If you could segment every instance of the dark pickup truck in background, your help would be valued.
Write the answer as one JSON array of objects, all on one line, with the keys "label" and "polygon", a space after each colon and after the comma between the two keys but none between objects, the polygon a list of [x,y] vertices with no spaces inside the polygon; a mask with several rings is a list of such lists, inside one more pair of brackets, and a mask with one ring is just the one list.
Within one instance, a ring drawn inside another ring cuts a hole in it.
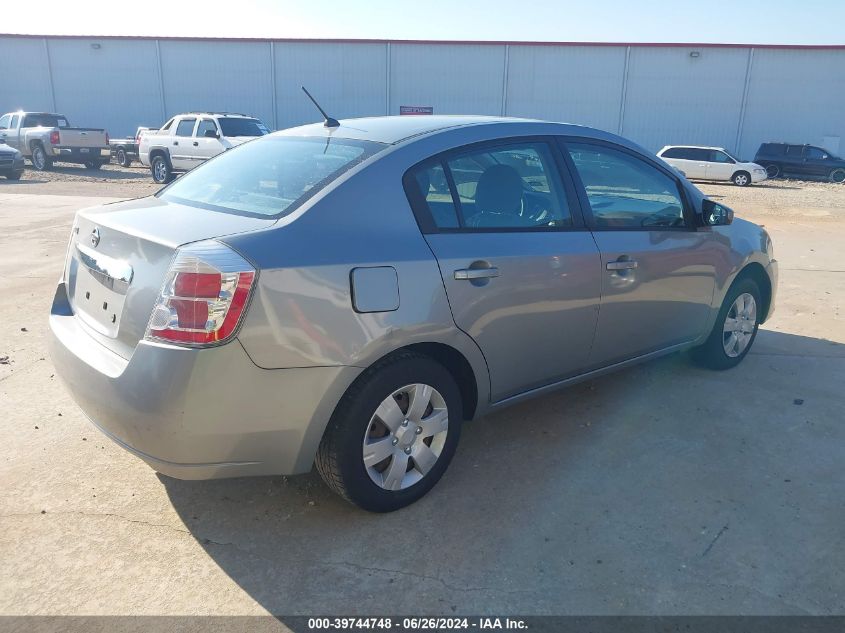
[{"label": "dark pickup truck in background", "polygon": [[788,176],[822,178],[838,183],[845,183],[845,161],[826,150],[817,146],[782,143],[763,143],[758,150],[754,161],[765,168],[769,178]]}]

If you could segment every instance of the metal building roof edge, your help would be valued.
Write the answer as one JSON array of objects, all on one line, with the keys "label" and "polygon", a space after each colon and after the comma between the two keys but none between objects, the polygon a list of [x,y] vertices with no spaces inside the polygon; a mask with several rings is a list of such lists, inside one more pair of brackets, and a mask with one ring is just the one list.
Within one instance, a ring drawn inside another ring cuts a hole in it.
[{"label": "metal building roof edge", "polygon": [[112,35],[98,35],[94,34],[78,35],[37,34],[23,33],[0,33],[0,38],[76,39],[128,40],[222,42],[279,43],[348,44],[400,44],[423,45],[481,45],[496,46],[507,45],[516,46],[629,47],[686,48],[740,48],[800,50],[845,50],[845,44],[764,44],[742,43],[690,42],[605,42],[559,41],[499,40],[435,40],[413,39],[323,38],[264,38],[164,36]]}]

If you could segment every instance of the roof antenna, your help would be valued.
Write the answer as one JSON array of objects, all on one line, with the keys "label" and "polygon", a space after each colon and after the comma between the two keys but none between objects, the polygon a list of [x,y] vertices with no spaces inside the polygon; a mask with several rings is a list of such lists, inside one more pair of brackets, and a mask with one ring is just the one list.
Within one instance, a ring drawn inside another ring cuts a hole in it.
[{"label": "roof antenna", "polygon": [[322,108],[315,99],[304,86],[301,86],[302,89],[308,97],[314,104],[319,111],[325,119],[324,126],[330,128],[335,127],[339,127],[340,125],[339,121],[329,116]]}]

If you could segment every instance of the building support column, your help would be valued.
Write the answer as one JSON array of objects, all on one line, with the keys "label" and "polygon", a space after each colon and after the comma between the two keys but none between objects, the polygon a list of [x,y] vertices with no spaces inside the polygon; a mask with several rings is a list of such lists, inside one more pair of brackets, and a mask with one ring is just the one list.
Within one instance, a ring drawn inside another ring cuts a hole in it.
[{"label": "building support column", "polygon": [[167,113],[164,84],[161,53],[160,44],[160,40],[155,39],[156,63],[160,93],[161,125],[163,125],[167,120]]},{"label": "building support column", "polygon": [[741,143],[749,90],[751,75],[753,67],[754,52],[754,48],[749,48],[746,67],[745,78],[740,110],[734,149],[734,153],[738,155],[740,151],[740,147]]},{"label": "building support column", "polygon": [[391,45],[388,41],[385,45],[386,62],[385,87],[385,115],[390,116],[391,90]]},{"label": "building support column", "polygon": [[44,47],[47,65],[47,72],[51,103],[51,110],[56,113],[57,107],[53,77],[51,58],[48,40],[45,36],[43,40]]},{"label": "building support column", "polygon": [[618,123],[618,129],[617,131],[619,135],[623,135],[625,110],[627,95],[627,89],[631,51],[631,46],[626,46],[625,55],[620,100]]},{"label": "building support column", "polygon": [[275,61],[275,42],[271,41],[269,45],[270,65],[271,83],[272,126],[274,131],[278,129],[277,96]]},{"label": "building support column", "polygon": [[503,73],[501,105],[501,116],[507,116],[507,100],[509,76],[509,55],[510,45],[505,43],[504,50]]}]

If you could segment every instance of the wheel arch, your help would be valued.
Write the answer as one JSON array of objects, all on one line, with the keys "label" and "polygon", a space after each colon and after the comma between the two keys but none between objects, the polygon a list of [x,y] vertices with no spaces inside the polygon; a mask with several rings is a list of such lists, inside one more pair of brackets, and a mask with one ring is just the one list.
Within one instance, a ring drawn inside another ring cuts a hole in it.
[{"label": "wheel arch", "polygon": [[772,288],[771,281],[763,266],[757,262],[750,262],[740,270],[731,284],[732,287],[744,279],[750,279],[756,283],[761,293],[762,307],[762,315],[759,323],[765,322],[768,317],[770,311],[772,298]]},{"label": "wheel arch", "polygon": [[751,184],[751,175],[749,171],[745,169],[738,169],[732,174],[731,178],[731,181],[734,181],[737,175],[742,174],[746,175],[747,176],[749,180],[749,184]]}]

